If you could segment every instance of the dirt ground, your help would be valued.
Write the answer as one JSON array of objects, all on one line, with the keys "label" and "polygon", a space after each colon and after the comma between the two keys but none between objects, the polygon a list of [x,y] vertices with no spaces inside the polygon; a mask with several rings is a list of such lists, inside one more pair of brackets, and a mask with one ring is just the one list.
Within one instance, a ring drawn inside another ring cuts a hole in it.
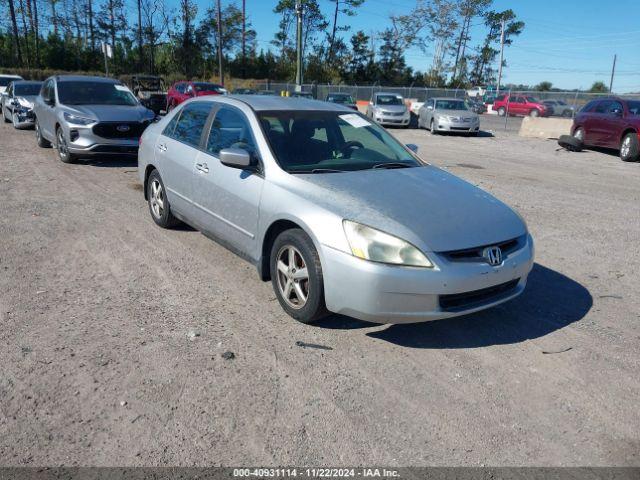
[{"label": "dirt ground", "polygon": [[0,461],[2,465],[256,465],[342,466],[485,465],[640,465],[640,164],[625,164],[609,152],[557,152],[555,142],[518,138],[513,129],[501,130],[497,119],[482,119],[489,133],[477,138],[430,135],[427,131],[393,130],[405,143],[418,143],[422,157],[486,189],[522,212],[536,241],[536,262],[526,291],[520,298],[486,312],[460,318],[413,325],[373,325],[337,315],[316,326],[300,325],[283,313],[269,284],[260,282],[253,267],[189,227],[166,232],[153,225],[137,181],[135,161],[97,160],[76,165],[61,164],[51,149],[38,149],[32,131],[18,131],[0,124]]}]

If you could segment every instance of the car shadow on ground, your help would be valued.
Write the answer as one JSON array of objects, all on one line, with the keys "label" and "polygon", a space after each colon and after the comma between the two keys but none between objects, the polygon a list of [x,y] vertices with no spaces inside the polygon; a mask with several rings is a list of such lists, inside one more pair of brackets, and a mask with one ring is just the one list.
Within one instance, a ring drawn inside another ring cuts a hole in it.
[{"label": "car shadow on ground", "polygon": [[138,162],[136,156],[100,156],[96,155],[91,157],[79,158],[76,163],[105,168],[137,168]]},{"label": "car shadow on ground", "polygon": [[[383,329],[367,332],[367,336],[410,348],[443,349],[474,348],[497,345],[518,343],[530,339],[542,337],[550,333],[582,319],[592,307],[593,301],[591,294],[584,286],[560,273],[536,263],[529,276],[527,288],[521,296],[511,301],[488,310],[460,317],[421,323],[390,325]],[[318,327],[328,329],[347,330],[377,327],[379,325],[340,315],[331,315],[318,323]]]},{"label": "car shadow on ground", "polygon": [[460,317],[415,324],[395,324],[381,330],[368,332],[367,336],[410,348],[441,349],[475,348],[495,345],[512,344],[544,336],[582,319],[592,307],[593,301],[591,294],[584,286],[560,273],[536,263],[529,276],[527,288],[521,296],[509,302],[485,311]]}]

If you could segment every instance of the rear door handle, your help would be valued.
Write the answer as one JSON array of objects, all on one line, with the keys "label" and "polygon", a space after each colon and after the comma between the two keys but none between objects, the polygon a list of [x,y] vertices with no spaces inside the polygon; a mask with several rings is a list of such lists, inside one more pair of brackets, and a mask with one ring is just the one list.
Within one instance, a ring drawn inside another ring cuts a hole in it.
[{"label": "rear door handle", "polygon": [[161,152],[165,152],[167,151],[167,147],[166,144],[158,144],[158,148]]},{"label": "rear door handle", "polygon": [[204,173],[208,173],[209,172],[208,165],[205,163],[197,163],[195,166],[197,170],[198,170]]}]

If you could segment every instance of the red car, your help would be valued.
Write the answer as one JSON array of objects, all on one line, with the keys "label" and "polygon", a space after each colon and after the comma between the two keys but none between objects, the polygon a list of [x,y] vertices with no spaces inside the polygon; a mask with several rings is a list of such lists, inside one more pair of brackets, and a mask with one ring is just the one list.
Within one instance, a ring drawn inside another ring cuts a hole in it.
[{"label": "red car", "polygon": [[497,112],[500,116],[508,115],[519,115],[536,117],[541,116],[547,116],[551,114],[551,110],[545,105],[533,97],[520,94],[502,94],[497,96],[493,105],[493,110]]},{"label": "red car", "polygon": [[585,146],[592,146],[608,148],[619,150],[621,159],[625,161],[640,161],[640,100],[629,100],[613,97],[594,100],[588,103],[577,114],[572,125],[571,134],[582,141]]},{"label": "red car", "polygon": [[228,92],[220,85],[207,82],[201,82],[181,81],[176,83],[168,90],[167,97],[167,111],[171,110],[181,103],[189,99],[197,96],[212,95],[220,95]]}]

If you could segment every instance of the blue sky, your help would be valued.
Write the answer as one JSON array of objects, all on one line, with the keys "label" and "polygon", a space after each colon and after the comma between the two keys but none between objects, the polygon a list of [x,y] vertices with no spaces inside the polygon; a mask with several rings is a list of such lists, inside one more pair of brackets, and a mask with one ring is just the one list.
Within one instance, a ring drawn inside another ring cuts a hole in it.
[{"label": "blue sky", "polygon": [[[505,58],[508,65],[504,72],[504,82],[529,84],[533,85],[545,80],[550,81],[558,88],[589,88],[594,81],[601,80],[608,85],[614,53],[618,55],[613,90],[620,93],[640,91],[640,0],[522,0],[516,1],[494,0],[494,10],[513,9],[526,24],[523,34],[514,41],[514,45],[506,49]],[[361,29],[368,34],[384,29],[388,24],[389,14],[408,13],[416,0],[365,0],[356,17],[346,18],[352,29],[346,35]],[[258,34],[259,47],[267,49],[277,28],[278,18],[272,11],[277,0],[246,0],[248,15]],[[425,71],[431,63],[431,51],[423,52],[417,48],[406,51],[406,62],[415,69]],[[484,35],[480,26],[472,31],[472,45],[479,43]],[[325,0],[318,0],[326,13],[330,11],[332,2]],[[202,13],[213,1],[197,0]],[[233,0],[223,0],[224,4]]]}]

